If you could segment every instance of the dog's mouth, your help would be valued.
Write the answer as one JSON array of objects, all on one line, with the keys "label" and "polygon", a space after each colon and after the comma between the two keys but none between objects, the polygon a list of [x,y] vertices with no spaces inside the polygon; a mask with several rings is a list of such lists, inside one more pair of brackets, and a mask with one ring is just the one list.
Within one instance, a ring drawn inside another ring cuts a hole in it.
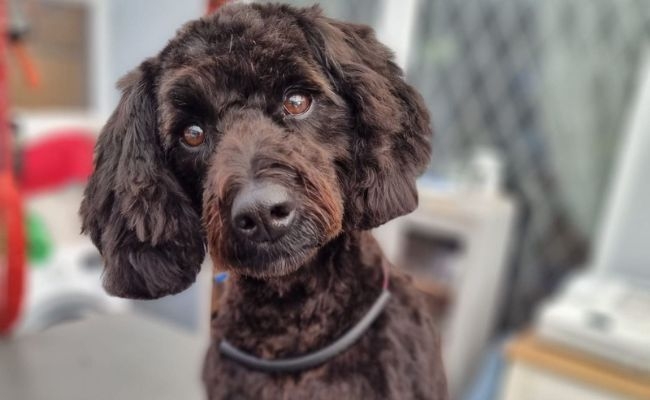
[{"label": "dog's mouth", "polygon": [[322,244],[318,239],[309,223],[300,223],[295,225],[291,232],[280,239],[275,241],[254,242],[245,240],[229,243],[224,255],[228,266],[240,274],[258,278],[281,277],[295,272],[303,265],[310,261]]}]

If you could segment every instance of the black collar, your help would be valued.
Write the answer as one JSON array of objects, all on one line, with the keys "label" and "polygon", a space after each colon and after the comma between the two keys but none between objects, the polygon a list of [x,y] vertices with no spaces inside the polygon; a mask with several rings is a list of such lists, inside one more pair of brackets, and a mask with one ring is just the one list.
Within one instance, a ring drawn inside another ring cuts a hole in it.
[{"label": "black collar", "polygon": [[265,372],[296,372],[312,368],[322,364],[349,348],[362,336],[381,313],[385,307],[390,297],[390,293],[388,289],[388,272],[386,266],[384,266],[384,280],[382,291],[380,295],[360,321],[337,340],[329,345],[321,349],[305,355],[296,357],[272,360],[263,359],[250,354],[239,349],[231,344],[225,338],[220,342],[219,349],[223,355],[241,364],[253,369]]}]

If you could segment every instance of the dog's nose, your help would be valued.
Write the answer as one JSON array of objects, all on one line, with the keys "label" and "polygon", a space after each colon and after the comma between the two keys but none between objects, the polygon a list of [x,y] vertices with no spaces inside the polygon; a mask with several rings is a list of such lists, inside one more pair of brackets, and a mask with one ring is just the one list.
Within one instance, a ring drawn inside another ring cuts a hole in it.
[{"label": "dog's nose", "polygon": [[295,219],[296,209],[295,203],[286,188],[280,185],[269,183],[257,183],[247,186],[238,193],[234,200],[231,212],[234,231],[239,235],[257,242],[275,241],[286,233]]}]

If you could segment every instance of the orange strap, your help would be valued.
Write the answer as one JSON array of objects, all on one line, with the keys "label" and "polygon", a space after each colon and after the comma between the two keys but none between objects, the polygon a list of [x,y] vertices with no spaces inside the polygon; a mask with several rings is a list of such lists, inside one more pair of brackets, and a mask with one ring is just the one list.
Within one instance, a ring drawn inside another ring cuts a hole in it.
[{"label": "orange strap", "polygon": [[39,72],[33,59],[29,53],[23,41],[15,41],[11,43],[11,48],[18,62],[28,85],[32,88],[37,88],[40,86],[41,78]]}]

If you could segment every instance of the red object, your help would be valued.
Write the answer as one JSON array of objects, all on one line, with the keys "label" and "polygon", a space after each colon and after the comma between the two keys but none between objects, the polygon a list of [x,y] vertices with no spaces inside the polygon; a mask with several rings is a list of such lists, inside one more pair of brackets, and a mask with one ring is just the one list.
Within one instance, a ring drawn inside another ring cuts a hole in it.
[{"label": "red object", "polygon": [[21,199],[11,174],[4,172],[0,174],[0,334],[7,334],[18,318],[20,313],[24,288],[25,274],[25,237]]},{"label": "red object", "polygon": [[208,0],[207,14],[211,14],[219,8],[232,0]]},{"label": "red object", "polygon": [[20,181],[22,190],[28,195],[43,190],[53,189],[72,182],[86,182],[92,172],[93,164],[93,151],[95,139],[92,132],[82,129],[69,129],[49,132],[45,138],[27,146],[24,150],[21,177]]},{"label": "red object", "polygon": [[0,0],[0,334],[8,333],[19,317],[23,296],[25,273],[25,238],[21,198],[13,177],[12,146],[8,107],[7,53],[8,29],[7,5],[5,0]]}]

